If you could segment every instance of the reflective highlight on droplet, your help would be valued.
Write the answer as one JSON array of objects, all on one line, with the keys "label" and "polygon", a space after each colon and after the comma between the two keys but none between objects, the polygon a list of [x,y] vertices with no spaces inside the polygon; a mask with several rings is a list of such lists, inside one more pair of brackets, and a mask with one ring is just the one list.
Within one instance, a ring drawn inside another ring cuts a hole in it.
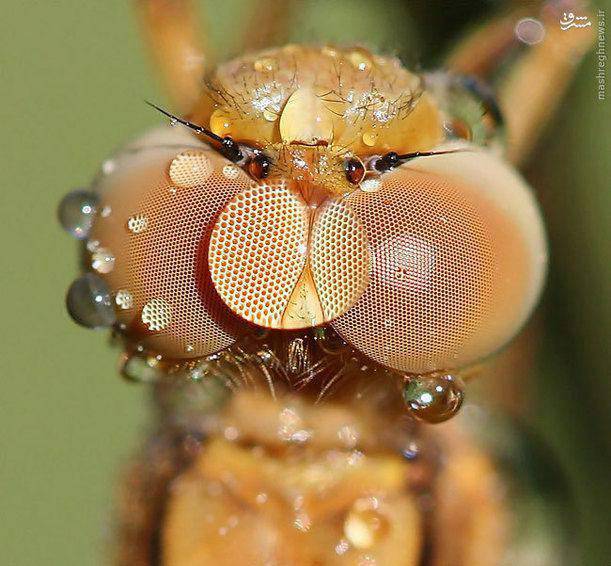
[{"label": "reflective highlight on droplet", "polygon": [[99,328],[112,326],[116,319],[115,314],[107,285],[101,278],[94,274],[88,273],[72,282],[66,297],[66,306],[70,315],[78,324],[90,328]]},{"label": "reflective highlight on droplet", "polygon": [[88,237],[96,212],[96,208],[98,204],[98,198],[94,193],[83,190],[75,190],[66,195],[61,201],[58,210],[58,217],[61,224],[64,229],[73,236],[78,239],[84,239]]}]

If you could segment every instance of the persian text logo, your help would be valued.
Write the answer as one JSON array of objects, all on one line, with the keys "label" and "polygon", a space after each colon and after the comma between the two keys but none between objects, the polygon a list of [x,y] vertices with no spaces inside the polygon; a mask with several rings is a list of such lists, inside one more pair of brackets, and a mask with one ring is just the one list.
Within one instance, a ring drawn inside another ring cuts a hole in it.
[{"label": "persian text logo", "polygon": [[563,31],[566,31],[572,28],[583,28],[591,26],[591,22],[587,16],[577,16],[571,12],[568,13],[564,12],[560,20],[560,26]]},{"label": "persian text logo", "polygon": [[598,9],[598,18],[597,49],[596,53],[597,57],[597,72],[596,76],[598,87],[598,99],[604,102],[606,94],[606,63],[607,59],[606,48],[606,30],[605,11]]}]

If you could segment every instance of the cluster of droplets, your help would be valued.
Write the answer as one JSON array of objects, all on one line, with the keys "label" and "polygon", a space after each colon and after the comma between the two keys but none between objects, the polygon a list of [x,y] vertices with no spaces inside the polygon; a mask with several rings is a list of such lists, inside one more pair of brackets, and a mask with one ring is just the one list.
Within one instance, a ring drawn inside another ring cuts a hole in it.
[{"label": "cluster of droplets", "polygon": [[[67,292],[66,303],[68,312],[75,322],[89,328],[107,328],[116,324],[116,318],[113,298],[109,289],[105,282],[98,274],[108,274],[114,267],[115,257],[111,251],[101,246],[98,241],[87,241],[93,224],[97,215],[108,217],[113,211],[108,207],[100,207],[98,195],[92,191],[79,188],[67,194],[61,201],[58,208],[58,218],[65,231],[78,240],[87,242],[87,250],[90,254],[90,263],[92,271],[84,274],[72,282]],[[102,173],[107,174],[113,171],[112,161],[104,163]]]}]

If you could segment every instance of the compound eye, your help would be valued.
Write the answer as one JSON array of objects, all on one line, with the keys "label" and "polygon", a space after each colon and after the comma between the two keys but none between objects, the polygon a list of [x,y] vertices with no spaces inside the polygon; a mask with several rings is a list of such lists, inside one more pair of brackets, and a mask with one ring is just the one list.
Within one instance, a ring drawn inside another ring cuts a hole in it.
[{"label": "compound eye", "polygon": [[344,164],[347,181],[354,185],[358,185],[363,179],[365,174],[365,167],[363,163],[360,159],[356,157],[348,158]]},{"label": "compound eye", "polygon": [[546,262],[546,248],[541,219],[535,202],[526,184],[511,168],[484,150],[416,159],[382,177],[380,189],[373,193],[357,191],[346,199],[366,231],[372,257],[369,285],[357,303],[332,324],[345,340],[376,361],[401,371],[422,372],[464,366],[490,354],[505,344],[519,329],[531,311],[541,288]]},{"label": "compound eye", "polygon": [[339,200],[328,200],[316,210],[309,207],[293,184],[283,179],[275,179],[270,182],[258,183],[239,193],[231,200],[219,216],[211,235],[209,250],[209,266],[212,280],[219,295],[234,312],[244,319],[261,326],[280,329],[307,328],[328,322],[347,311],[357,300],[367,286],[370,258],[364,230],[349,208]]},{"label": "compound eye", "polygon": [[[211,282],[207,266],[207,249],[211,228],[219,213],[235,194],[251,184],[252,180],[238,167],[204,146],[199,147],[191,142],[190,148],[173,145],[149,147],[127,154],[129,159],[104,179],[100,191],[99,213],[92,228],[88,244],[91,268],[106,282],[119,325],[132,343],[171,358],[187,358],[207,355],[230,346],[235,338],[238,319],[220,300]],[[113,262],[101,261],[110,257]]]}]

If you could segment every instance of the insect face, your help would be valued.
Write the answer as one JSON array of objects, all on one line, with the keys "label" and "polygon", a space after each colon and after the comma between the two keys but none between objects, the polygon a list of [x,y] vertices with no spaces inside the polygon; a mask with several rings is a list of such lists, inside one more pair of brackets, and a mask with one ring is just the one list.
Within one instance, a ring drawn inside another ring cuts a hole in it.
[{"label": "insect face", "polygon": [[[406,70],[394,59],[374,56],[365,51],[290,46],[230,61],[210,75],[205,92],[188,119],[206,129],[213,141],[166,128],[159,138],[137,143],[121,155],[120,166],[98,184],[98,210],[112,210],[106,215],[99,213],[88,239],[93,268],[107,285],[119,327],[132,342],[171,358],[201,357],[228,347],[250,324],[283,330],[330,324],[355,349],[382,364],[405,372],[423,372],[469,364],[502,346],[527,318],[540,289],[545,263],[545,246],[540,218],[527,186],[504,162],[476,144],[447,139],[445,124],[453,118],[446,101],[434,99],[419,78]],[[229,141],[239,157],[231,161],[218,140]],[[114,257],[110,267],[99,258],[108,252]]]}]

